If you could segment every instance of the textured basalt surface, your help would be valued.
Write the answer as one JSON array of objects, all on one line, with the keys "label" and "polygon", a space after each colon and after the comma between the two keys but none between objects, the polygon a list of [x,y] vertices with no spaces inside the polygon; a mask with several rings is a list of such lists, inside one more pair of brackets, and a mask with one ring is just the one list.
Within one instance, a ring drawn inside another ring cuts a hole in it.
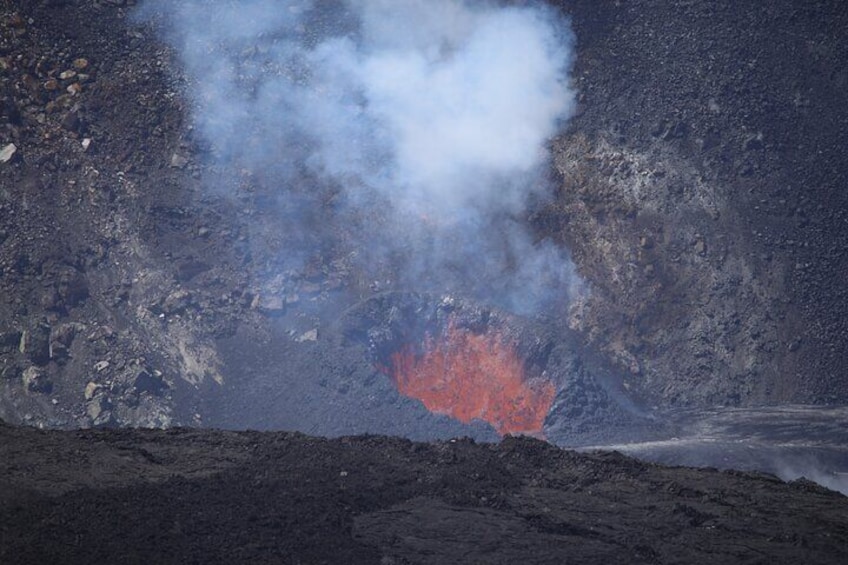
[{"label": "textured basalt surface", "polygon": [[0,423],[0,560],[4,563],[85,563],[111,561],[131,563],[240,562],[287,563],[629,563],[749,563],[753,561],[843,563],[848,556],[847,498],[806,481],[785,483],[767,475],[659,467],[613,453],[577,454],[528,438],[509,438],[498,444],[477,444],[466,439],[427,444],[376,436],[327,440],[286,433],[228,432],[205,430],[96,430],[65,432],[8,427]]}]

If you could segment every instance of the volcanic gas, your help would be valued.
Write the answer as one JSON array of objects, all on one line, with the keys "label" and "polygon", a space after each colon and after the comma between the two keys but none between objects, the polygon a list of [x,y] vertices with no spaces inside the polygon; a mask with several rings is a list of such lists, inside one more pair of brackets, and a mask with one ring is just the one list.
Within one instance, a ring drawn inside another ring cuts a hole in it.
[{"label": "volcanic gas", "polygon": [[430,412],[445,414],[466,423],[479,418],[491,424],[499,434],[524,434],[542,436],[542,428],[555,396],[556,391],[553,383],[543,378],[527,379],[522,361],[515,345],[494,329],[482,334],[461,326],[452,318],[437,335],[427,334],[421,344],[405,344],[390,356],[390,367],[381,367],[389,376],[401,394],[421,400]]}]

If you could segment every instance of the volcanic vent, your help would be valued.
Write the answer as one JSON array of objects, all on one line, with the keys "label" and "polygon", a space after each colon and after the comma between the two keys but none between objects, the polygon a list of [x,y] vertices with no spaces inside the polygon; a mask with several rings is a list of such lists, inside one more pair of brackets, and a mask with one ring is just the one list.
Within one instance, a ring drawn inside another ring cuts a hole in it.
[{"label": "volcanic vent", "polygon": [[366,343],[375,367],[392,382],[400,394],[417,399],[431,412],[446,415],[465,423],[484,420],[499,434],[526,434],[567,443],[575,430],[584,426],[588,420],[610,420],[610,416],[621,412],[606,390],[596,382],[580,359],[575,342],[562,338],[562,333],[537,320],[514,315],[464,299],[418,293],[392,292],[371,298],[348,311],[343,318],[343,331],[347,339]]},{"label": "volcanic vent", "polygon": [[543,424],[555,396],[554,384],[543,377],[531,380],[526,379],[522,360],[518,356],[515,344],[508,342],[497,329],[481,334],[463,326],[456,316],[450,316],[445,326],[434,334],[428,334],[422,343],[405,345],[391,355],[391,367],[381,366],[402,394],[421,400],[430,411],[447,414],[466,424],[478,418],[490,423],[500,435],[510,433],[541,434]]}]

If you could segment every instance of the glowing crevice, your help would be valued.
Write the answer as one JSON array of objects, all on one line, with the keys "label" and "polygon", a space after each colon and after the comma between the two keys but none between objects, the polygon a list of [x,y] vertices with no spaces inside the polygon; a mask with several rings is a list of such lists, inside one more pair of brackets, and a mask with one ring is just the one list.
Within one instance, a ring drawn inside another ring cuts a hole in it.
[{"label": "glowing crevice", "polygon": [[448,415],[464,423],[479,419],[490,423],[499,434],[522,434],[542,436],[543,425],[556,393],[553,383],[544,379],[527,380],[522,362],[515,347],[496,332],[481,335],[459,327],[451,320],[437,338],[428,335],[420,348],[408,343],[390,356],[390,366],[382,368],[390,377],[401,394],[421,400],[429,411]]}]

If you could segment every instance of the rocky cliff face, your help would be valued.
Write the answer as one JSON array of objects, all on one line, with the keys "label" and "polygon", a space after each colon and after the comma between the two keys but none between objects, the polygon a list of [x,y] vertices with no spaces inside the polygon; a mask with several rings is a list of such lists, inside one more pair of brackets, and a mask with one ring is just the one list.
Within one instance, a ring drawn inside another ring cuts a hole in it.
[{"label": "rocky cliff face", "polygon": [[794,402],[826,402],[845,397],[841,363],[846,341],[840,277],[846,266],[842,151],[847,115],[839,94],[848,78],[838,67],[848,48],[843,30],[846,14],[833,2],[799,8],[788,1],[756,8],[726,3],[715,5],[629,3],[618,8],[603,4],[571,9],[581,46],[575,76],[581,96],[580,114],[553,146],[555,166],[563,181],[557,202],[539,224],[560,233],[594,290],[574,324],[625,372],[628,381],[670,404]]},{"label": "rocky cliff face", "polygon": [[[491,429],[431,415],[416,401],[401,397],[375,365],[367,330],[352,339],[349,318],[385,290],[383,273],[363,272],[339,249],[347,230],[368,229],[368,218],[350,226],[328,223],[317,210],[310,233],[287,233],[275,212],[274,179],[256,171],[215,169],[208,143],[192,126],[189,93],[195,81],[215,81],[215,76],[187,76],[152,24],[131,20],[132,2],[87,0],[35,2],[8,0],[0,6],[0,136],[0,418],[54,427],[194,425],[287,427],[329,434],[375,431],[427,437],[469,433],[491,438]],[[562,376],[556,406],[587,426],[613,422],[628,424],[627,407],[741,405],[768,403],[839,403],[848,400],[844,371],[847,302],[843,280],[848,267],[844,152],[848,119],[842,96],[848,77],[841,64],[848,56],[847,17],[839,2],[774,2],[767,6],[589,2],[573,1],[556,6],[570,16],[577,41],[573,80],[579,96],[577,114],[550,143],[551,173],[557,192],[525,218],[540,239],[551,239],[569,251],[588,290],[535,321],[546,367]],[[310,238],[327,242],[297,270],[279,268],[279,251]],[[234,196],[209,190],[209,178],[224,179]],[[337,194],[324,186],[314,198],[332,207]]]}]

